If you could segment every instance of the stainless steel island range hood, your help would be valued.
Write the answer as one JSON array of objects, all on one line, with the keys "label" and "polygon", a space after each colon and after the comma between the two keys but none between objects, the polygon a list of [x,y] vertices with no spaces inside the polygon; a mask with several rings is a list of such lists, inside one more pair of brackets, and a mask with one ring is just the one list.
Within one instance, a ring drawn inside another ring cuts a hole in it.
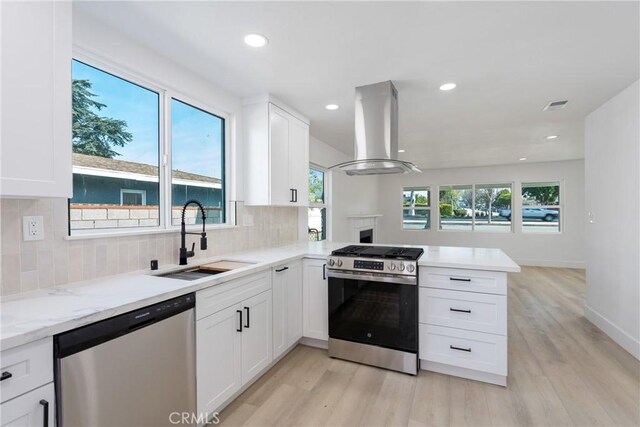
[{"label": "stainless steel island range hood", "polygon": [[387,81],[356,88],[355,111],[355,160],[335,165],[329,169],[342,171],[349,175],[359,175],[392,174],[414,172],[421,172],[413,163],[397,160],[398,146],[398,108],[397,91],[391,81]]}]

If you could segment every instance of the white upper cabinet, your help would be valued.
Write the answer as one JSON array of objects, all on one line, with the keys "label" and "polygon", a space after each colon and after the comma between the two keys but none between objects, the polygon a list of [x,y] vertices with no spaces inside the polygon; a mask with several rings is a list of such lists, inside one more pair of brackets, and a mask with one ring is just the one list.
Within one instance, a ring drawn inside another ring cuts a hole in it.
[{"label": "white upper cabinet", "polygon": [[71,2],[45,1],[29,2],[0,2],[1,61],[2,65],[1,82],[0,195],[10,197],[72,197],[72,175],[71,152],[72,141],[71,122],[71,73],[72,43]]},{"label": "white upper cabinet", "polygon": [[245,205],[296,206],[308,206],[309,125],[308,119],[285,106],[270,96],[264,96],[259,98],[246,101],[243,110],[243,138],[245,142]]}]

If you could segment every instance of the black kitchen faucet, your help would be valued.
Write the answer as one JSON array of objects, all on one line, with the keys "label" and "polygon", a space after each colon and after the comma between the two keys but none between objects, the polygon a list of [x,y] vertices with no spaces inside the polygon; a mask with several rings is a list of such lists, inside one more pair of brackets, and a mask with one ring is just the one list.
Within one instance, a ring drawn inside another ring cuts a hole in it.
[{"label": "black kitchen faucet", "polygon": [[[183,207],[181,218],[181,246],[179,252],[180,258],[179,265],[187,265],[187,259],[195,255],[195,242],[189,252],[186,247],[186,234],[201,235],[200,242],[200,246],[201,250],[207,250],[207,241],[205,229],[206,221],[205,211],[201,203],[196,200],[188,200]],[[186,232],[185,215],[186,208],[191,204],[196,204],[199,208],[202,214],[202,218],[203,228],[201,233],[190,232]]]}]

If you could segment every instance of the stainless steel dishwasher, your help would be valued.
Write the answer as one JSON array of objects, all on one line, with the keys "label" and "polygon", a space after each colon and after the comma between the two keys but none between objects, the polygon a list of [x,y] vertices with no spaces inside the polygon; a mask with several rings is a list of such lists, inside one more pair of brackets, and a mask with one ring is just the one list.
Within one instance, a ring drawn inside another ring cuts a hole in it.
[{"label": "stainless steel dishwasher", "polygon": [[195,326],[194,309],[195,295],[193,293],[127,313],[55,336],[54,341],[57,414],[57,426],[123,427],[128,426],[173,426],[172,421],[180,420],[182,426],[183,413],[189,414],[188,421],[196,411],[195,346]]}]

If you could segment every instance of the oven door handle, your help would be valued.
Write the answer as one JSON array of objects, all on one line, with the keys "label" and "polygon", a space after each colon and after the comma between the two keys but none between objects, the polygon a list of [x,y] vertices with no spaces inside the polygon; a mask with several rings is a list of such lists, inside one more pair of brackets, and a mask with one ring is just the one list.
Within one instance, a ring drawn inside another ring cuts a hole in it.
[{"label": "oven door handle", "polygon": [[329,279],[334,278],[353,280],[359,280],[377,282],[381,282],[402,285],[417,285],[417,277],[413,276],[390,275],[382,274],[365,274],[357,272],[336,271],[331,269],[328,269],[327,275]]}]

